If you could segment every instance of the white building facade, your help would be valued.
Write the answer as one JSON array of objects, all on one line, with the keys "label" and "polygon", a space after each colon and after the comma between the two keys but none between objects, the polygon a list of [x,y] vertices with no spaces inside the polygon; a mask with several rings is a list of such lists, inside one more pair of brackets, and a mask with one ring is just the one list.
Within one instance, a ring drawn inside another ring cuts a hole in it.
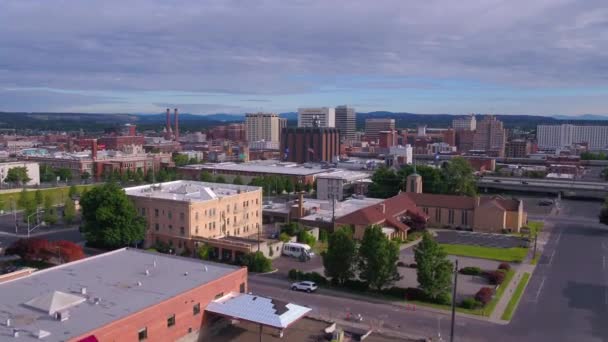
[{"label": "white building facade", "polygon": [[453,119],[452,124],[453,129],[457,131],[472,131],[476,130],[476,119],[474,114],[470,114],[470,115],[464,117]]},{"label": "white building facade", "polygon": [[568,147],[574,144],[587,143],[590,150],[604,149],[608,147],[608,126],[585,126],[566,124],[560,125],[537,125],[537,138],[539,148],[563,148]]},{"label": "white building facade", "polygon": [[7,162],[5,163],[0,163],[0,184],[4,186],[6,182],[5,179],[7,176],[10,169],[17,167],[25,167],[27,171],[27,175],[30,180],[25,185],[40,185],[39,164],[35,162]]},{"label": "white building facade", "polygon": [[246,140],[251,143],[261,141],[274,142],[278,144],[280,138],[281,120],[277,114],[273,113],[254,113],[250,114],[246,114],[245,121]]},{"label": "white building facade", "polygon": [[298,108],[298,127],[313,127],[313,120],[318,119],[321,127],[336,127],[335,109],[327,107],[320,107],[316,108]]}]

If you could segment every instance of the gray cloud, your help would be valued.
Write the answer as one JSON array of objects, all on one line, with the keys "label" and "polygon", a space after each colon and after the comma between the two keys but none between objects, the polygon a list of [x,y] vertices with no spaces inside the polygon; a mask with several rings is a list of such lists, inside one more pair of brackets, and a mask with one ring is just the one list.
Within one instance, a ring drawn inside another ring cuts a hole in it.
[{"label": "gray cloud", "polygon": [[[432,88],[436,86],[433,82],[419,79],[464,79],[516,87],[606,86],[608,81],[608,3],[603,0],[480,0],[411,2],[394,0],[378,1],[314,1],[136,0],[127,2],[116,0],[93,1],[63,0],[5,0],[0,3],[0,87],[41,87],[63,89],[121,91],[176,91],[250,95],[282,95],[317,92],[334,78],[375,76],[375,80],[351,83],[347,80],[333,84],[339,89],[368,87],[373,89]],[[60,104],[56,94],[53,101],[41,97],[40,103]],[[389,77],[412,78],[412,81],[386,81]],[[11,100],[3,99],[0,108],[7,107]]]}]

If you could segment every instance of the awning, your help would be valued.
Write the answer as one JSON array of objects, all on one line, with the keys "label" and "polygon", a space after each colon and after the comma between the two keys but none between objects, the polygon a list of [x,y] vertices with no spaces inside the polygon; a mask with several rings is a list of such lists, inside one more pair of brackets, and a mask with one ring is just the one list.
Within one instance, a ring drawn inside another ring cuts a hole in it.
[{"label": "awning", "polygon": [[232,292],[208,304],[205,311],[234,319],[243,320],[280,329],[284,329],[301,318],[308,313],[311,309],[303,306],[274,299],[249,294]]}]

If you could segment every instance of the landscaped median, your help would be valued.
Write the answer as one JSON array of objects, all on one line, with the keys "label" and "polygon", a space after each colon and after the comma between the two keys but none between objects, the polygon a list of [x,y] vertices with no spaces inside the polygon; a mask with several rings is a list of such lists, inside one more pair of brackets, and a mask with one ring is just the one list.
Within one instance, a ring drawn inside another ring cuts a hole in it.
[{"label": "landscaped median", "polygon": [[479,258],[490,259],[499,261],[514,262],[522,262],[525,258],[528,252],[528,248],[521,247],[505,248],[497,248],[468,245],[446,244],[441,244],[444,250],[447,254],[461,256]]},{"label": "landscaped median", "polygon": [[521,279],[506,308],[501,317],[501,319],[509,321],[512,317],[519,302],[531,275],[528,273],[524,273]]},{"label": "landscaped median", "polygon": [[[27,188],[26,190],[32,197],[36,190],[40,190],[43,197],[49,196],[53,205],[58,204],[63,204],[65,198],[69,197],[69,186],[62,186],[64,187],[49,188],[43,189],[45,188],[36,189],[38,188]],[[4,193],[0,194],[0,203],[4,203],[4,210],[11,210],[13,203],[17,206],[17,209],[22,209],[19,203],[19,199],[21,195],[21,191],[17,192]],[[82,193],[84,189],[89,190],[93,187],[100,185],[98,184],[89,184],[85,185],[76,185],[77,192]]]}]

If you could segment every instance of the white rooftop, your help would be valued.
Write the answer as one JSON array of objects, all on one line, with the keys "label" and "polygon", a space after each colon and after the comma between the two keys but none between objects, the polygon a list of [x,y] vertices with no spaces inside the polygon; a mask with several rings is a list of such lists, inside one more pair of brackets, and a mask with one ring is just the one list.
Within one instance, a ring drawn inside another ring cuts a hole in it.
[{"label": "white rooftop", "polygon": [[153,184],[125,188],[126,195],[133,196],[162,199],[166,199],[178,201],[199,202],[235,195],[245,192],[260,190],[260,187],[252,186],[192,181],[179,180],[177,181]]},{"label": "white rooftop", "polygon": [[366,179],[370,177],[370,174],[368,173],[356,171],[340,170],[334,170],[334,171],[318,175],[317,178],[324,179],[340,179],[346,181],[353,181]]},{"label": "white rooftop", "polygon": [[[335,217],[338,218],[346,215],[363,208],[382,202],[384,200],[382,199],[362,197],[360,198],[350,198],[344,201],[336,201],[333,209],[332,206],[331,200],[324,200],[305,198],[303,206],[306,210],[310,211],[310,214],[301,218],[302,220],[313,221],[322,221],[331,222],[332,216],[332,209],[335,210]],[[263,206],[263,211],[287,214],[294,203],[295,202],[291,201],[287,203],[277,203],[267,204]]]},{"label": "white rooftop", "polygon": [[213,173],[215,171],[237,171],[285,175],[302,176],[313,175],[326,172],[329,170],[311,166],[307,167],[293,163],[284,163],[274,160],[276,161],[259,161],[243,163],[234,163],[228,162],[213,164],[197,164],[184,166],[185,169],[206,170]]},{"label": "white rooftop", "polygon": [[210,303],[205,310],[214,313],[228,317],[247,321],[277,328],[282,329],[286,328],[312,310],[306,307],[269,298],[241,293],[231,293]]}]

